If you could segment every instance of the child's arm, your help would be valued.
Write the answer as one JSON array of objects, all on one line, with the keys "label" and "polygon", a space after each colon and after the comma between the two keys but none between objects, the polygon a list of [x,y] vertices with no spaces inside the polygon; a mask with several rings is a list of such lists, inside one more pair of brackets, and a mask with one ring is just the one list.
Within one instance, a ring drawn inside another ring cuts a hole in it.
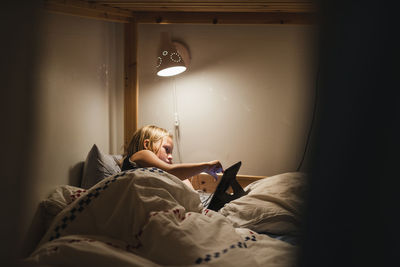
[{"label": "child's arm", "polygon": [[207,162],[195,163],[187,163],[173,164],[169,164],[159,159],[152,151],[148,150],[142,150],[137,152],[130,157],[130,160],[135,162],[144,167],[156,167],[176,176],[182,180],[189,178],[202,172],[205,172],[211,175],[215,178],[218,179],[217,173],[222,172],[223,170],[221,163],[217,160]]}]

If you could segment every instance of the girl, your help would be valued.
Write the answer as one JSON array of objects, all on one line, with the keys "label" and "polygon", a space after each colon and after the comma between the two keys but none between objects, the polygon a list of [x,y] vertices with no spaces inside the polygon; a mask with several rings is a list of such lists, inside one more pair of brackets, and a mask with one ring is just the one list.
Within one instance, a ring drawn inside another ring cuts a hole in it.
[{"label": "girl", "polygon": [[185,182],[189,187],[193,189],[192,184],[186,179],[205,171],[216,179],[218,179],[217,173],[224,172],[221,163],[217,160],[207,162],[195,163],[188,163],[172,164],[172,158],[173,144],[172,135],[166,130],[157,126],[149,125],[138,129],[134,134],[129,144],[125,153],[125,157],[122,164],[122,171],[142,167],[156,167],[176,176]]}]

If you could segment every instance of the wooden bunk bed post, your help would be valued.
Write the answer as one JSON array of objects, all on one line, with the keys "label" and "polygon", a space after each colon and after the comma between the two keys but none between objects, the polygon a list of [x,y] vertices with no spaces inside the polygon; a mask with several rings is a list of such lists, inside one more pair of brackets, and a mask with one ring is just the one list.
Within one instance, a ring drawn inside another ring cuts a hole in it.
[{"label": "wooden bunk bed post", "polygon": [[124,147],[126,148],[130,139],[132,135],[137,129],[138,115],[138,88],[137,65],[138,24],[135,20],[131,20],[133,21],[124,25],[124,39],[125,37],[124,46],[125,55],[124,58],[125,61],[124,66]]}]

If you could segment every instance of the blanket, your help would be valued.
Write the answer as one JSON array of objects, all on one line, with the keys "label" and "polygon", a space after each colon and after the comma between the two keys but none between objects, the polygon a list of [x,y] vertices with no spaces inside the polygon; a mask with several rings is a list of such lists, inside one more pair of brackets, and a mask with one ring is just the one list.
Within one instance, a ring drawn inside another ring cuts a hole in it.
[{"label": "blanket", "polygon": [[57,215],[35,250],[23,263],[30,266],[38,265],[77,266],[97,265],[98,266],[199,266],[293,266],[297,248],[282,241],[255,232],[247,228],[238,227],[231,220],[219,213],[204,208],[200,201],[199,195],[176,177],[156,168],[142,168],[125,172],[106,178],[82,194]]}]

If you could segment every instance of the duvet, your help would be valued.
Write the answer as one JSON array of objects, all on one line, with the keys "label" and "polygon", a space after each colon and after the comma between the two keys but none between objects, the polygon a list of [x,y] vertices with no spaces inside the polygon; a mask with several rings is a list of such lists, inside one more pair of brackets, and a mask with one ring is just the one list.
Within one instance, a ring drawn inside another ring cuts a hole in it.
[{"label": "duvet", "polygon": [[[287,243],[264,234],[259,234],[248,224],[233,219],[232,211],[226,207],[220,213],[205,209],[200,202],[199,194],[188,187],[176,177],[156,168],[142,168],[125,172],[106,178],[88,190],[83,191],[56,215],[35,250],[21,262],[28,266],[87,266],[91,265],[102,266],[272,266],[293,266],[295,262],[296,247]],[[296,221],[294,212],[289,222]],[[231,205],[240,205],[240,199]],[[285,208],[279,200],[277,206]],[[296,209],[291,206],[284,210]],[[282,216],[283,220],[289,216]]]}]

